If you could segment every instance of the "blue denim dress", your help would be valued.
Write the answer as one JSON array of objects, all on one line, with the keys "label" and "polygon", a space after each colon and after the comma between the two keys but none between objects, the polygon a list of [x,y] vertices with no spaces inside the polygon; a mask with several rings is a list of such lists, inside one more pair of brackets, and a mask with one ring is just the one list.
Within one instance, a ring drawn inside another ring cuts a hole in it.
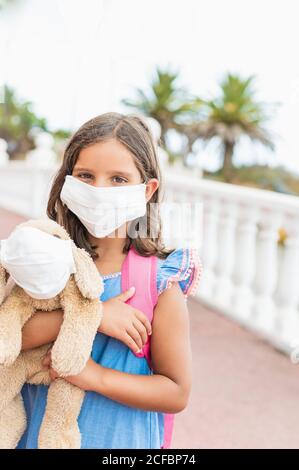
[{"label": "blue denim dress", "polygon": [[[79,417],[79,426],[82,438],[81,449],[157,449],[162,446],[164,435],[164,417],[162,413],[142,410],[123,405],[95,392],[86,392]],[[119,341],[98,332],[95,338],[91,356],[98,363],[106,367],[133,374],[150,375],[152,372],[145,358],[136,357],[126,345]],[[200,269],[192,250],[184,249],[177,249],[164,260],[158,260],[157,277],[157,287],[159,295],[174,282],[178,282],[186,296],[197,283]],[[47,387],[42,385],[37,386],[27,384],[21,389],[27,415],[27,428],[20,441],[17,448],[22,449],[36,449],[39,430],[44,414],[47,397]],[[100,300],[105,301],[121,293],[121,272],[103,276],[104,290]]]}]

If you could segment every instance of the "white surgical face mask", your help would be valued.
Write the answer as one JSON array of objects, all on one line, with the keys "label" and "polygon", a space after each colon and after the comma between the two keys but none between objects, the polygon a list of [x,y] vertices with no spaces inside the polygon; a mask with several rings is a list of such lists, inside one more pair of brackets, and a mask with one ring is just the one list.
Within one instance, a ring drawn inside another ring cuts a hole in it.
[{"label": "white surgical face mask", "polygon": [[127,222],[142,216],[146,214],[146,184],[142,184],[113,187],[95,187],[83,182],[72,176],[67,175],[61,192],[60,198],[67,206],[79,219],[86,228],[90,234],[98,238],[104,237],[110,234]]},{"label": "white surgical face mask", "polygon": [[0,262],[12,277],[16,284],[23,288],[27,294],[36,299],[49,299],[54,297],[63,290],[67,283],[71,274],[76,272],[75,264],[72,252],[72,244],[71,240],[62,240],[44,232],[36,228],[26,226],[17,228],[13,231],[7,239],[0,241]]}]

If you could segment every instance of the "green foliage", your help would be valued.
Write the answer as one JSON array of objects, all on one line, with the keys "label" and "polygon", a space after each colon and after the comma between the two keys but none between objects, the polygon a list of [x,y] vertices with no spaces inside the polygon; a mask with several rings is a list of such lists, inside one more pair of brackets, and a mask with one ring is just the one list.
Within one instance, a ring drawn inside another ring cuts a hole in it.
[{"label": "green foliage", "polygon": [[71,132],[67,130],[63,129],[58,129],[60,130],[53,131],[52,134],[54,138],[54,139],[59,140],[63,140],[67,139],[71,136]]},{"label": "green foliage", "polygon": [[37,117],[32,110],[32,103],[26,101],[22,101],[18,99],[13,89],[5,86],[4,91],[4,102],[0,108],[0,125],[1,129],[7,129],[8,132],[17,138],[21,127],[28,132],[32,127],[37,127],[46,131],[47,129],[47,124],[45,119]]},{"label": "green foliage", "polygon": [[0,0],[0,13],[1,11],[1,10],[8,6],[16,4],[19,0]]},{"label": "green foliage", "polygon": [[[239,167],[235,167],[233,175],[230,183],[240,185],[269,190],[286,194],[299,195],[299,175],[295,175],[282,167],[271,167],[264,165],[254,165],[250,166],[244,165]],[[221,181],[225,181],[222,168],[216,172],[209,172],[205,171],[203,176],[206,178]]]},{"label": "green foliage", "polygon": [[12,158],[16,158],[30,149],[33,148],[33,140],[29,133],[31,129],[36,128],[46,131],[48,130],[46,120],[35,115],[32,109],[32,103],[18,99],[13,89],[5,86],[4,91],[4,102],[0,106],[0,137],[5,139],[8,143],[8,150]]},{"label": "green foliage", "polygon": [[158,68],[147,92],[139,88],[136,91],[136,96],[135,100],[123,99],[124,104],[146,115],[154,118],[160,123],[162,131],[162,142],[165,146],[166,141],[165,136],[168,130],[173,129],[187,137],[187,144],[182,153],[184,159],[192,151],[193,145],[198,139],[209,141],[215,138],[220,139],[223,151],[222,156],[225,181],[230,181],[234,172],[233,159],[234,149],[236,144],[242,135],[247,135],[252,141],[257,141],[274,150],[273,138],[263,126],[270,117],[269,106],[257,100],[254,85],[254,77],[243,78],[238,75],[227,74],[219,85],[219,94],[212,99],[206,100],[192,95],[184,89],[178,86],[178,73]]},{"label": "green foliage", "polygon": [[165,144],[165,135],[168,129],[179,129],[181,123],[186,123],[194,120],[195,117],[198,117],[202,104],[202,100],[192,95],[183,88],[178,85],[178,80],[179,76],[177,72],[173,72],[169,70],[164,70],[157,68],[156,73],[151,83],[148,91],[146,92],[139,88],[136,91],[136,95],[135,99],[123,99],[122,103],[146,115],[155,119],[160,123],[162,132],[161,140]]},{"label": "green foliage", "polygon": [[253,87],[253,76],[244,79],[237,75],[228,74],[220,84],[219,94],[214,99],[205,101],[205,105],[207,108],[207,119],[193,126],[192,130],[195,137],[208,141],[216,137],[221,140],[223,151],[223,173],[226,181],[231,181],[234,173],[233,158],[235,146],[241,136],[247,136],[253,141],[259,142],[271,149],[274,150],[273,138],[264,127],[265,122],[270,118],[269,106],[264,103],[258,101],[256,97],[256,92]]},{"label": "green foliage", "polygon": [[[33,136],[29,133],[34,129],[38,129],[42,131],[50,132],[48,126],[46,119],[36,116],[32,108],[32,103],[19,99],[12,88],[5,86],[4,91],[4,103],[0,103],[0,137],[5,139],[8,144],[8,151],[12,159],[23,157],[26,152],[34,147]],[[68,131],[62,130],[58,130],[53,133],[54,138],[65,138],[70,135]]]},{"label": "green foliage", "polygon": [[209,118],[215,121],[231,124],[233,123],[241,125],[245,130],[248,124],[255,125],[260,125],[266,121],[267,117],[265,111],[265,105],[256,101],[255,98],[255,92],[253,88],[253,76],[243,79],[237,75],[228,74],[223,80],[220,85],[220,93],[215,99],[206,102],[210,109]]}]

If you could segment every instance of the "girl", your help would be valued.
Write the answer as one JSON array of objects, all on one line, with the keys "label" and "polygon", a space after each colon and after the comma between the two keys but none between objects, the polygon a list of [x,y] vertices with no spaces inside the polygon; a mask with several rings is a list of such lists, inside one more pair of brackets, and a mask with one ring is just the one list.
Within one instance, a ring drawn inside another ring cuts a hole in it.
[{"label": "girl", "polygon": [[[178,413],[187,406],[191,383],[191,359],[188,314],[185,298],[196,288],[202,267],[193,250],[184,249],[166,250],[161,241],[161,229],[158,211],[150,212],[150,203],[158,203],[161,181],[153,139],[147,124],[138,116],[107,113],[85,123],[73,136],[66,149],[63,162],[51,189],[47,211],[49,217],[64,226],[77,245],[90,253],[104,281],[104,292],[101,298],[104,308],[104,316],[94,342],[91,357],[83,371],[78,376],[70,376],[65,379],[86,391],[79,419],[83,448],[107,449],[124,448],[162,448],[165,444],[165,414]],[[121,293],[122,270],[132,249],[139,260],[150,257],[157,261],[155,288],[158,294],[152,323],[140,310],[125,303],[134,296],[134,286]],[[46,405],[47,390],[45,386],[26,385],[22,390],[28,419],[28,426],[19,444],[19,448],[36,448],[39,429]],[[23,350],[54,341],[58,334],[62,318],[62,311],[37,313],[23,328]],[[50,352],[44,360],[45,367],[49,367],[52,380],[57,379],[57,374],[51,367]],[[151,363],[141,351],[151,338]],[[132,226],[140,228],[145,225],[151,230],[132,232]]]}]

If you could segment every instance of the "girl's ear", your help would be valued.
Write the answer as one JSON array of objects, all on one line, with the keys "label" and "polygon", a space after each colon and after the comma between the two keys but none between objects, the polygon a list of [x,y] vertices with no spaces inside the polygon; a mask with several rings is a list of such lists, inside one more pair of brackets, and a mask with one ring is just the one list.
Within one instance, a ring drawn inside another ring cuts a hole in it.
[{"label": "girl's ear", "polygon": [[83,249],[77,248],[72,241],[73,247],[73,256],[76,268],[76,272],[74,274],[75,281],[83,297],[90,299],[94,299],[99,298],[103,291],[103,284],[102,279],[90,255]]},{"label": "girl's ear", "polygon": [[0,264],[0,306],[4,300],[5,294],[5,289],[9,276],[9,275],[5,268]]},{"label": "girl's ear", "polygon": [[148,203],[155,192],[158,188],[159,187],[159,183],[158,179],[154,178],[151,178],[146,184],[146,199]]}]

